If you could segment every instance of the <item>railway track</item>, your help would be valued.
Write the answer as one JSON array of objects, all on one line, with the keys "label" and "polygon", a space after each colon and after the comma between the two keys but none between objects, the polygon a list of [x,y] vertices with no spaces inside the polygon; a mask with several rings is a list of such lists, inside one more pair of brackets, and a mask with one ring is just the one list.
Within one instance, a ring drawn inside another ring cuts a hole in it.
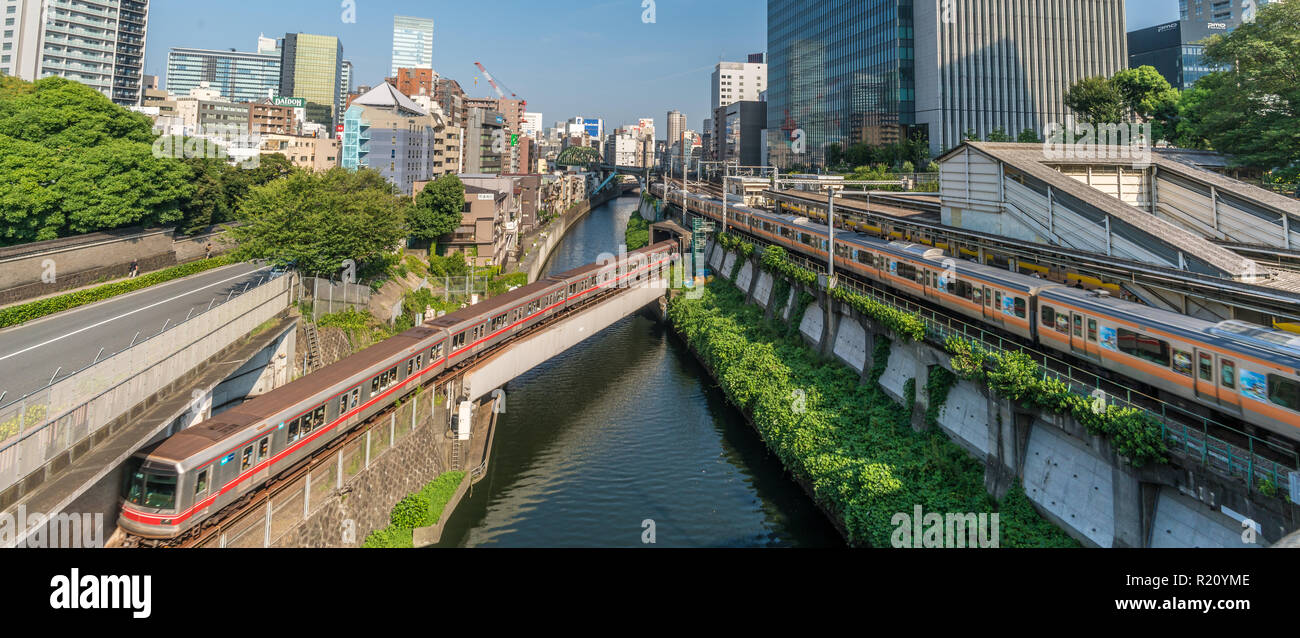
[{"label": "railway track", "polygon": [[278,497],[285,488],[294,487],[300,479],[327,464],[336,462],[336,453],[365,435],[376,424],[392,418],[411,396],[422,393],[427,389],[438,390],[460,377],[504,354],[514,342],[550,328],[558,322],[584,311],[618,293],[625,288],[612,288],[563,310],[544,321],[519,332],[513,338],[477,355],[403,395],[402,399],[394,402],[385,410],[358,424],[292,468],[270,479],[238,500],[205,519],[203,523],[173,539],[148,539],[123,532],[123,540],[115,546],[125,548],[145,547],[156,548],[191,548],[203,546],[222,533],[227,522],[236,521],[247,513],[262,507]]},{"label": "railway track", "polygon": [[[1297,470],[1297,442],[1268,433],[1266,439],[1246,433],[1252,427],[1247,423],[1226,424],[1204,415],[1210,409],[1155,397],[1158,393],[1149,388],[1132,387],[1130,378],[1116,379],[1111,372],[1094,366],[1091,362],[1057,353],[1047,354],[1018,338],[991,327],[973,324],[928,301],[858,278],[850,272],[837,272],[838,281],[858,291],[924,317],[929,321],[945,326],[950,332],[971,336],[996,335],[997,343],[993,347],[1018,350],[1027,354],[1046,369],[1071,381],[1075,387],[1101,388],[1113,402],[1142,409],[1165,421],[1183,425],[1181,432],[1168,425],[1169,438],[1176,440],[1208,463],[1216,462],[1231,475],[1240,475],[1239,466],[1250,466],[1249,473],[1256,474],[1255,465],[1270,467],[1275,480],[1283,470]],[[822,274],[826,271],[825,263],[796,252],[789,252],[790,256],[802,266]],[[759,245],[773,245],[768,239],[753,236],[738,229],[732,229]],[[1222,420],[1225,416],[1214,411]]]}]

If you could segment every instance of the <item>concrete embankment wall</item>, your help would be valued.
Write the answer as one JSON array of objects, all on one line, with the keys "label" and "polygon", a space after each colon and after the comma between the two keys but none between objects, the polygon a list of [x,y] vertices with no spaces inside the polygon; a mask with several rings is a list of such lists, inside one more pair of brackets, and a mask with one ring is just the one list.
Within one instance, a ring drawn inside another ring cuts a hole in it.
[{"label": "concrete embankment wall", "polygon": [[179,236],[169,229],[126,229],[96,233],[0,248],[0,306],[95,283],[100,280],[127,276],[132,260],[137,261],[141,273],[147,272],[204,258],[207,245],[211,243],[213,255],[224,253],[231,247],[219,240],[224,228],[217,227],[192,236]]},{"label": "concrete embankment wall", "polygon": [[[1170,463],[1133,468],[1105,438],[1092,435],[1071,417],[1036,412],[993,394],[985,385],[958,379],[938,413],[937,424],[952,440],[985,465],[985,489],[998,499],[1018,480],[1040,513],[1085,545],[1098,547],[1264,547],[1300,526],[1299,508],[1278,498],[1266,498],[1179,456],[1171,455]],[[815,289],[802,289],[812,296],[798,330],[808,345],[867,377],[872,367],[877,334],[891,338],[888,363],[879,385],[896,401],[903,403],[906,381],[914,378],[917,390],[912,413],[913,427],[924,428],[928,401],[924,387],[934,366],[952,369],[948,353],[927,343],[906,343],[869,318]],[[762,307],[783,307],[782,319],[788,321],[801,287],[793,286],[787,299],[772,299],[773,276],[759,269],[757,254],[737,269],[734,284],[747,293],[750,301]],[[730,280],[738,256],[712,243],[706,258],[716,276]],[[1243,541],[1243,517],[1257,522],[1260,530],[1253,543]]]},{"label": "concrete embankment wall", "polygon": [[530,282],[536,281],[543,274],[551,253],[572,227],[592,210],[623,195],[621,189],[613,189],[604,192],[588,200],[579,203],[577,207],[565,213],[545,228],[544,235],[538,238],[536,247],[531,250],[517,269],[528,273]]}]

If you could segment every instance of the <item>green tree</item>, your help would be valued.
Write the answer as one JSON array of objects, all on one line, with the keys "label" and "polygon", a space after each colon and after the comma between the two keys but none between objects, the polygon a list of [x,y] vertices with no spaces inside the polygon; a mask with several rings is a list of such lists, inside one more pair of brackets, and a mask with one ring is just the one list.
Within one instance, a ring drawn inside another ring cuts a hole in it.
[{"label": "green tree", "polygon": [[1042,141],[1038,134],[1032,128],[1026,128],[1019,133],[1016,140],[1017,142],[1024,143],[1040,144]]},{"label": "green tree", "polygon": [[1114,84],[1104,77],[1096,76],[1081,80],[1070,87],[1065,96],[1065,104],[1085,121],[1094,125],[1121,122],[1125,120],[1125,106],[1123,97]]},{"label": "green tree", "polygon": [[427,242],[431,245],[440,237],[452,232],[461,224],[464,205],[464,185],[456,175],[448,173],[442,176],[424,188],[416,198],[414,207],[410,212],[408,223],[410,237],[421,242]]},{"label": "green tree", "polygon": [[102,94],[86,85],[59,77],[49,77],[36,81],[31,92],[22,93],[5,100],[6,107],[0,110],[0,134],[41,144],[47,147],[70,151],[107,142],[111,140],[151,143],[155,137],[150,119],[145,115],[129,111],[113,103]]},{"label": "green tree", "polygon": [[0,245],[9,245],[56,238],[65,223],[60,198],[48,187],[59,179],[59,158],[54,152],[38,144],[0,135],[0,183],[5,185],[0,190],[0,241]]},{"label": "green tree", "polygon": [[1260,8],[1255,22],[1242,25],[1228,35],[1211,37],[1203,55],[1207,64],[1225,66],[1230,70],[1209,74],[1198,81],[1195,88],[1205,92],[1179,105],[1189,128],[1179,128],[1179,133],[1207,140],[1214,149],[1234,155],[1237,164],[1265,169],[1286,167],[1300,161],[1300,29],[1300,2],[1272,3]]},{"label": "green tree", "polygon": [[1144,120],[1150,120],[1159,111],[1178,101],[1178,92],[1153,66],[1145,65],[1134,69],[1127,69],[1117,72],[1110,81],[1121,96],[1125,105],[1131,112]]},{"label": "green tree", "polygon": [[195,187],[189,182],[193,175],[185,166],[172,160],[154,157],[149,145],[123,140],[113,140],[64,157],[60,167],[59,180],[51,187],[60,199],[68,229],[75,233],[86,233],[103,229],[142,224],[151,226],[179,221],[181,217],[181,204],[192,196]]},{"label": "green tree", "polygon": [[1012,138],[1007,134],[1003,128],[997,127],[988,133],[984,141],[993,142],[1011,142]]},{"label": "green tree", "polygon": [[377,172],[369,169],[354,171],[338,168],[324,173],[291,172],[287,177],[251,188],[235,214],[243,224],[232,229],[231,236],[239,243],[241,256],[268,259],[279,265],[294,261],[303,272],[315,274],[337,273],[345,260],[352,259],[359,265],[376,259],[394,248],[404,235],[405,213],[410,199],[402,195]]}]

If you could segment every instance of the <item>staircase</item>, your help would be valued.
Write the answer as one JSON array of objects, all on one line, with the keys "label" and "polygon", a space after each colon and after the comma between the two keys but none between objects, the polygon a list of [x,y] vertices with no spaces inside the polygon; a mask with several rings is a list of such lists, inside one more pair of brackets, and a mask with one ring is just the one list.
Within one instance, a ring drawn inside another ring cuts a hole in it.
[{"label": "staircase", "polygon": [[308,372],[314,371],[322,367],[324,360],[320,340],[315,324],[311,323],[304,323],[304,329],[306,340],[306,346],[307,366]]},{"label": "staircase", "polygon": [[457,438],[452,440],[451,459],[451,471],[459,471],[461,468],[461,460],[462,442]]}]

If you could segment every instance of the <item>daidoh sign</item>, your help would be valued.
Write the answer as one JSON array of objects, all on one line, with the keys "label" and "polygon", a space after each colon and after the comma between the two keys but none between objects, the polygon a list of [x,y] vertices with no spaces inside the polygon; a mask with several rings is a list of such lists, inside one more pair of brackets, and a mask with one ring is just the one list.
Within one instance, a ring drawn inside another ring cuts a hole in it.
[{"label": "daidoh sign", "polygon": [[293,97],[274,96],[272,99],[272,104],[276,106],[285,106],[297,108],[305,108],[306,104],[305,98]]}]

